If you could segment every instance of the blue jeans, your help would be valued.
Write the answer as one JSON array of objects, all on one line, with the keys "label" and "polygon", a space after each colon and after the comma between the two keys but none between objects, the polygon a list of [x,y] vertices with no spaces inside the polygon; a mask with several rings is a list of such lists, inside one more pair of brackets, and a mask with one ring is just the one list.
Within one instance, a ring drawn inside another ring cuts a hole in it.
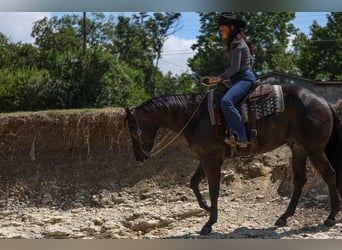
[{"label": "blue jeans", "polygon": [[244,71],[246,72],[235,74],[231,79],[232,85],[222,98],[220,103],[222,112],[227,124],[233,132],[235,136],[236,141],[241,142],[247,142],[248,140],[243,120],[241,115],[235,106],[235,105],[245,97],[256,80],[255,76],[251,70]]}]

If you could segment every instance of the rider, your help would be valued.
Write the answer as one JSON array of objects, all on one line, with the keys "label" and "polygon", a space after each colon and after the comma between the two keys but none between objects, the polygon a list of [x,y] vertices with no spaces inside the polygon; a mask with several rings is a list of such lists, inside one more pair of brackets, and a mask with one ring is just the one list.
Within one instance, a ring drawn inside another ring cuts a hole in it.
[{"label": "rider", "polygon": [[220,32],[225,50],[224,52],[225,56],[230,60],[230,65],[223,73],[216,77],[212,76],[209,77],[209,84],[215,84],[225,80],[230,79],[231,85],[230,89],[226,92],[221,101],[221,107],[223,115],[227,123],[234,135],[236,141],[228,141],[228,143],[232,144],[236,143],[239,147],[247,147],[248,141],[246,131],[242,117],[235,105],[244,98],[249,91],[257,79],[252,71],[252,57],[255,51],[255,48],[251,42],[247,39],[245,34],[240,29],[246,26],[245,22],[234,17],[233,16],[221,15],[218,22],[218,28]]}]

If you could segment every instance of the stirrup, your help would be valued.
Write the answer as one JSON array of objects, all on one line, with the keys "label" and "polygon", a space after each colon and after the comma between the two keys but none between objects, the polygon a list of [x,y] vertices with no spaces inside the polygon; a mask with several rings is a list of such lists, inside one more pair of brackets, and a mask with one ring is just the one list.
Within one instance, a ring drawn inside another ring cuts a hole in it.
[{"label": "stirrup", "polygon": [[236,145],[240,147],[241,148],[246,148],[248,146],[249,142],[236,142]]},{"label": "stirrup", "polygon": [[237,146],[241,148],[246,148],[250,142],[239,142],[237,141],[233,138],[226,138],[225,137],[224,142],[232,147],[237,147]]},{"label": "stirrup", "polygon": [[224,142],[232,147],[236,147],[237,145],[235,140],[233,138],[233,140],[230,138],[226,137],[224,140]]},{"label": "stirrup", "polygon": [[224,142],[234,148],[238,147],[237,146],[235,138],[231,129],[230,128],[229,133],[227,130],[227,136],[224,140]]},{"label": "stirrup", "polygon": [[234,137],[235,136],[228,136],[230,137],[226,137],[224,140],[224,142],[232,147],[234,147],[234,148],[238,146],[240,147],[242,146],[238,144],[240,143],[236,141]]}]

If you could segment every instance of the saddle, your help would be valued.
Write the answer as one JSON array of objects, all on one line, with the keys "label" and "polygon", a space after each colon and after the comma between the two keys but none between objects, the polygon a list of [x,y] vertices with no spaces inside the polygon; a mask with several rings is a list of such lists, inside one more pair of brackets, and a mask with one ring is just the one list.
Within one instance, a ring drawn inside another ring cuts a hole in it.
[{"label": "saddle", "polygon": [[[247,134],[249,137],[251,148],[250,146],[251,153],[256,152],[257,146],[257,120],[262,119],[268,116],[279,113],[284,111],[284,105],[282,89],[280,85],[262,84],[258,81],[252,86],[249,92],[236,106],[242,116],[247,128]],[[216,134],[219,135],[219,128],[222,124],[226,131],[230,131],[226,124],[221,111],[220,102],[223,96],[228,89],[228,88],[224,83],[220,84],[214,89],[208,92],[208,109],[212,126],[216,126]]]}]

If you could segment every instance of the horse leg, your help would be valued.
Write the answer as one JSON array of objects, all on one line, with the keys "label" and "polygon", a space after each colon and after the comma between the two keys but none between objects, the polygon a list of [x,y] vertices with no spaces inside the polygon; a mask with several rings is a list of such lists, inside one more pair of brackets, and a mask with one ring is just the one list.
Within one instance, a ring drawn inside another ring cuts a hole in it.
[{"label": "horse leg", "polygon": [[201,163],[200,163],[196,171],[192,177],[191,179],[190,186],[190,187],[193,191],[197,199],[199,206],[209,212],[210,210],[210,209],[205,200],[201,194],[199,190],[199,183],[204,179],[205,175]]},{"label": "horse leg", "polygon": [[212,230],[212,225],[217,221],[218,211],[217,212],[218,206],[217,207],[219,193],[220,183],[221,165],[223,161],[224,160],[217,160],[211,158],[204,161],[202,161],[202,165],[205,172],[208,180],[209,190],[210,201],[211,203],[209,220],[207,222],[202,228],[200,234],[203,235],[209,235]]},{"label": "horse leg", "polygon": [[334,166],[334,168],[336,176],[336,183],[337,189],[339,193],[340,197],[340,201],[342,198],[342,161],[338,162],[335,162],[336,166]]},{"label": "horse leg", "polygon": [[339,192],[340,196],[340,199],[342,199],[342,173],[341,169],[336,169],[335,172],[336,170],[337,182],[337,188]]},{"label": "horse leg", "polygon": [[292,160],[293,180],[294,190],[289,204],[287,209],[284,214],[279,217],[275,224],[277,226],[285,226],[287,222],[288,217],[293,216],[295,212],[298,202],[302,192],[302,189],[305,184],[307,179],[306,174],[306,161],[307,157],[306,153],[302,150],[295,146],[291,146],[292,154]]},{"label": "horse leg", "polygon": [[330,163],[327,158],[324,152],[319,153],[315,152],[308,155],[312,164],[318,171],[327,185],[329,190],[330,200],[331,211],[324,223],[325,226],[332,226],[336,224],[336,222],[335,218],[340,208],[340,202],[337,188],[336,183],[336,174]]}]

